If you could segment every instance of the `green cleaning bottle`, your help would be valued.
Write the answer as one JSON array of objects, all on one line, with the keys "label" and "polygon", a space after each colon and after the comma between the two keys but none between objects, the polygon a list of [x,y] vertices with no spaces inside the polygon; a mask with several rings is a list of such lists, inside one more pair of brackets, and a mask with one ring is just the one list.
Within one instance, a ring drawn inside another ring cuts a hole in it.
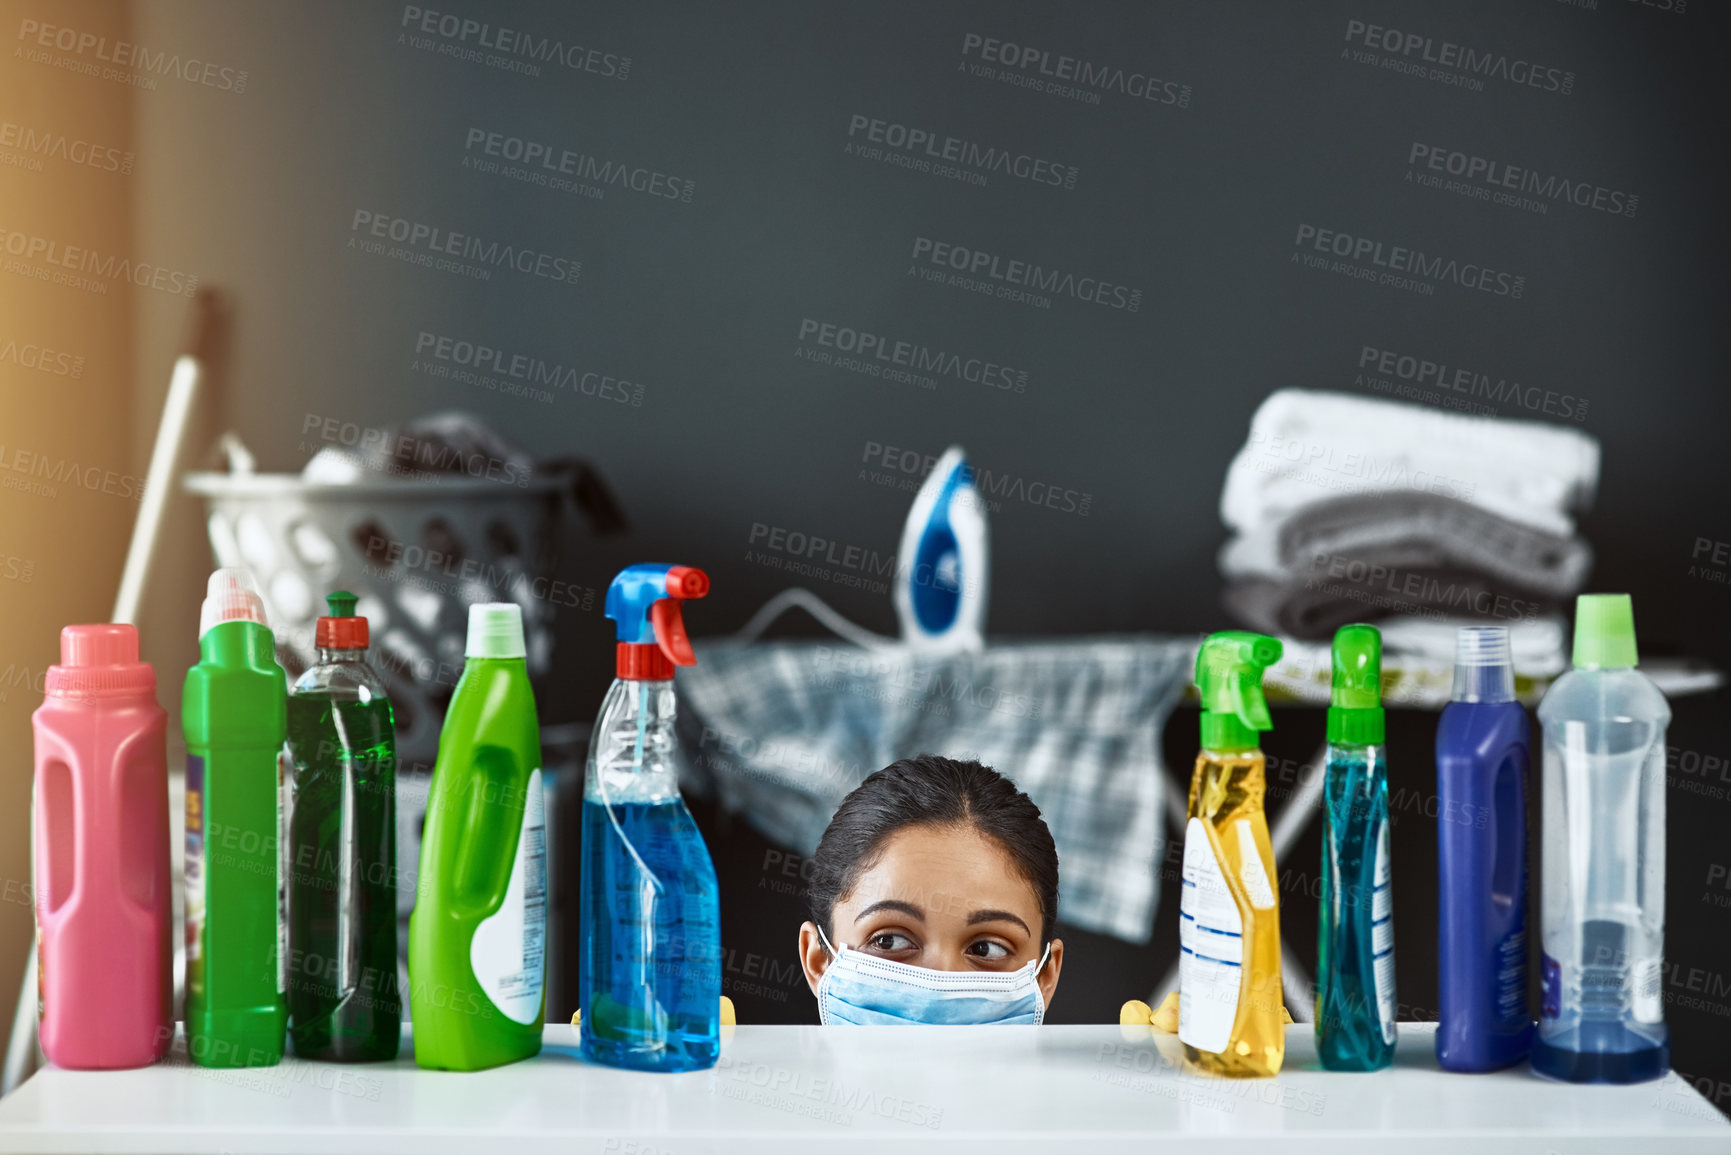
[{"label": "green cleaning bottle", "polygon": [[274,642],[261,599],[247,569],[222,568],[212,574],[200,616],[200,662],[188,671],[183,696],[182,723],[187,748],[185,898],[187,1035],[192,1061],[208,1068],[276,1065],[284,1053],[285,1027],[283,816],[286,676],[274,658]]},{"label": "green cleaning bottle", "polygon": [[1264,813],[1266,771],[1258,733],[1273,727],[1262,689],[1262,672],[1281,658],[1282,644],[1274,637],[1231,630],[1210,635],[1200,647],[1195,678],[1201,701],[1201,744],[1190,787],[1182,865],[1179,1035],[1189,1059],[1211,1074],[1234,1077],[1277,1075],[1284,1059],[1283,1006],[1276,866]]},{"label": "green cleaning bottle", "polygon": [[471,605],[465,665],[442,726],[423,835],[416,904],[411,917],[409,957],[411,1015],[416,1063],[425,1068],[468,1071],[498,1066],[538,1054],[542,1043],[546,896],[545,835],[537,712],[527,672],[521,610],[514,604]]},{"label": "green cleaning bottle", "polygon": [[354,615],[356,596],[340,590],[326,597],[331,613],[316,622],[317,663],[295,682],[288,699],[289,748],[293,759],[293,807],[289,821],[288,988],[290,1039],[298,1057],[331,1061],[384,1061],[396,1058],[400,1039],[401,1009],[397,978],[395,790],[396,772],[393,711],[383,682],[367,662],[368,619]]}]

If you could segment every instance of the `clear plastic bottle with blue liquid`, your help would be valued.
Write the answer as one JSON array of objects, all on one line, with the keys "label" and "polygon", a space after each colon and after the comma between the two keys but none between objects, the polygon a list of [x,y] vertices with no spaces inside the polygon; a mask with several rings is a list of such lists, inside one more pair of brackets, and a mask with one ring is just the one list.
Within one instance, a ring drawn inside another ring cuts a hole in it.
[{"label": "clear plastic bottle with blue liquid", "polygon": [[581,1053],[589,1060],[616,1067],[668,1073],[713,1067],[719,1057],[721,970],[717,873],[700,833],[680,795],[674,763],[674,666],[695,664],[680,608],[684,600],[705,597],[710,583],[702,571],[686,566],[634,565],[618,573],[607,592],[604,613],[617,623],[616,677],[604,701],[591,739],[584,793],[581,860]]},{"label": "clear plastic bottle with blue liquid", "polygon": [[1385,723],[1380,684],[1381,635],[1372,625],[1354,624],[1341,627],[1334,638],[1331,702],[1327,718],[1328,741],[1323,810],[1323,888],[1319,919],[1316,1045],[1322,1065],[1329,1070],[1372,1071],[1392,1063],[1396,1030]]},{"label": "clear plastic bottle with blue liquid", "polygon": [[1661,691],[1639,670],[1631,599],[1622,594],[1578,597],[1572,669],[1550,686],[1538,710],[1543,733],[1542,1010],[1532,1050],[1532,1068],[1541,1075],[1574,1082],[1629,1083],[1661,1078],[1669,1068],[1668,1032],[1662,1010],[1665,848],[1666,732],[1671,712]]}]

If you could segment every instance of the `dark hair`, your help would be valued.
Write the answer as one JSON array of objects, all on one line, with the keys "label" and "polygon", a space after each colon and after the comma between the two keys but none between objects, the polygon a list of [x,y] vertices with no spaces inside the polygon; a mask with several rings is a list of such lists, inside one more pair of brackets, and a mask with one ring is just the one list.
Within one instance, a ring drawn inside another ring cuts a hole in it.
[{"label": "dark hair", "polygon": [[1059,880],[1058,858],[1054,841],[1036,805],[1008,779],[980,763],[924,754],[898,761],[872,774],[842,800],[813,855],[808,894],[812,919],[829,934],[835,903],[850,893],[862,873],[875,864],[887,839],[902,829],[915,826],[969,826],[995,841],[1008,853],[1039,899],[1042,919],[1041,942],[1047,941],[1056,922]]}]

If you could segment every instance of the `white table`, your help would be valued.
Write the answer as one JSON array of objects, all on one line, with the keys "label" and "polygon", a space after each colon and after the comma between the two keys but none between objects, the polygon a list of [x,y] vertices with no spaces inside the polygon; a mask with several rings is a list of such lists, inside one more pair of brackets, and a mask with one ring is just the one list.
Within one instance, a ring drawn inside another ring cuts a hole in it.
[{"label": "white table", "polygon": [[1368,1152],[1546,1155],[1731,1153],[1731,1125],[1680,1078],[1627,1087],[1577,1086],[1545,1082],[1521,1069],[1484,1076],[1447,1075],[1434,1066],[1432,1025],[1403,1023],[1395,1067],[1369,1075],[1330,1073],[1317,1068],[1310,1027],[1289,1027],[1286,1070],[1274,1080],[1219,1080],[1186,1069],[1175,1037],[1119,1027],[842,1028],[745,1026],[730,1031],[717,1069],[672,1077],[589,1067],[576,1058],[573,1028],[549,1025],[540,1058],[491,1071],[465,1074],[420,1071],[406,1055],[393,1064],[344,1066],[287,1060],[277,1068],[215,1072],[185,1066],[183,1041],[163,1066],[102,1074],[45,1069],[0,1103],[0,1151],[410,1153],[686,1155],[703,1152],[1022,1151],[1040,1155],[1252,1151],[1269,1155]]}]

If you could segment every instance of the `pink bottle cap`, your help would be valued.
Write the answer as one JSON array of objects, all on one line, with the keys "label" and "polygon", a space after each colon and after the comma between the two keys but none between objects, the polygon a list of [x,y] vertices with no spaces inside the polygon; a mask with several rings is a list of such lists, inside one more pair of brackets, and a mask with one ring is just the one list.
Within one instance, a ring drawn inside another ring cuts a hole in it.
[{"label": "pink bottle cap", "polygon": [[65,697],[154,693],[156,682],[153,667],[139,660],[139,642],[136,629],[132,624],[110,623],[65,626],[61,634],[61,664],[48,667],[45,689],[50,696]]}]

